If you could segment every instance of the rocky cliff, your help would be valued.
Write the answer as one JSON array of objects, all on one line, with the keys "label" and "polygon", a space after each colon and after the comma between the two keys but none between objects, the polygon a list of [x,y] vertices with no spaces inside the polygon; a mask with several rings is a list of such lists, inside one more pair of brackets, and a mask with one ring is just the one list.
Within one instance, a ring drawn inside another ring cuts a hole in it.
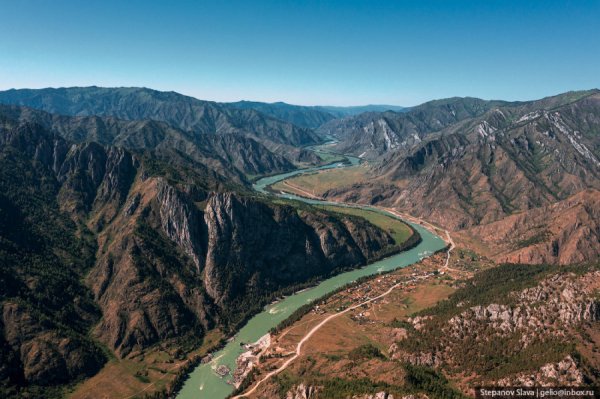
[{"label": "rocky cliff", "polygon": [[227,306],[233,298],[243,293],[262,295],[267,292],[279,290],[287,285],[310,280],[316,276],[326,276],[337,270],[364,264],[394,242],[389,235],[360,219],[354,218],[338,218],[323,212],[316,212],[312,210],[299,210],[289,206],[274,206],[248,198],[240,197],[232,193],[214,194],[209,200],[204,214],[208,233],[206,264],[203,279],[208,293],[221,306]]},{"label": "rocky cliff", "polygon": [[95,143],[72,143],[41,125],[3,117],[0,121],[0,255],[3,267],[0,273],[2,316],[0,320],[0,376],[4,392],[15,392],[16,387],[31,389],[73,381],[94,374],[107,359],[99,343],[119,357],[133,355],[155,344],[199,343],[205,331],[216,326],[229,331],[278,295],[340,270],[360,266],[394,243],[391,236],[362,219],[329,214],[309,207],[299,208],[274,204],[265,199],[250,197],[240,186],[235,193],[220,178],[201,168],[188,169],[166,164],[150,155]]},{"label": "rocky cliff", "polygon": [[[369,132],[379,125],[371,134],[358,134],[357,139],[345,138],[340,145],[372,140],[372,150],[385,147],[381,156],[370,163],[369,179],[327,191],[323,196],[342,200],[391,206],[433,221],[451,230],[471,232],[476,240],[479,234],[495,248],[494,241],[506,243],[506,237],[494,236],[494,230],[509,231],[499,226],[531,226],[529,232],[519,228],[510,239],[514,245],[491,249],[491,254],[498,255],[498,259],[507,261],[566,263],[594,259],[599,256],[593,211],[600,187],[600,93],[596,90],[570,93],[526,103],[495,103],[460,100],[447,101],[447,106],[418,107],[393,119],[389,114],[377,114],[370,123],[358,125]],[[579,211],[569,210],[566,204],[580,202]],[[543,214],[552,214],[552,221],[543,221]],[[464,109],[460,112],[456,108],[460,103]],[[473,226],[487,226],[478,229]]]}]

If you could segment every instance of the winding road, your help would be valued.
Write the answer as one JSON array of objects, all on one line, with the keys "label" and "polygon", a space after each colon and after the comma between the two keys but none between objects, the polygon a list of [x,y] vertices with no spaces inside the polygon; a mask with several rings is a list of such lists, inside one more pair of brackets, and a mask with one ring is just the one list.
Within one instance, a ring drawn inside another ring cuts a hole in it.
[{"label": "winding road", "polygon": [[[382,298],[390,294],[393,290],[402,285],[402,282],[392,286],[385,292],[375,297],[328,316],[309,331],[305,335],[298,343],[296,347],[295,354],[284,362],[279,368],[270,372],[258,381],[246,392],[232,397],[232,399],[239,399],[244,398],[253,393],[266,381],[288,368],[301,354],[303,345],[320,329],[330,321],[337,317],[371,302]],[[452,251],[456,246],[448,230],[441,228],[421,219],[406,214],[402,214],[391,208],[374,206],[370,206],[400,218],[414,221],[434,231],[441,231],[445,232],[446,237],[445,241],[448,243],[447,256],[443,267],[441,271],[451,270],[452,271],[458,271],[449,267],[449,263]],[[285,182],[284,183],[298,191],[306,193],[310,198],[317,199],[322,199],[295,186],[291,186]],[[329,202],[347,206],[356,206],[359,204],[331,201],[327,201]]]},{"label": "winding road", "polygon": [[255,392],[261,384],[273,376],[283,371],[295,360],[301,355],[301,350],[304,343],[312,337],[317,331],[331,320],[341,315],[358,308],[366,304],[384,297],[391,293],[395,288],[399,287],[402,283],[397,283],[388,289],[386,292],[368,300],[331,315],[324,319],[307,333],[297,345],[295,355],[291,357],[277,369],[267,374],[260,380],[249,390],[243,394],[234,396],[232,399],[238,399],[243,398]]},{"label": "winding road", "polygon": [[[316,298],[320,297],[344,282],[351,279],[350,275],[360,276],[374,274],[380,270],[376,265],[382,263],[380,267],[389,270],[415,263],[427,255],[444,248],[443,244],[445,241],[448,257],[443,268],[448,268],[450,254],[455,245],[447,231],[420,219],[401,214],[394,209],[360,204],[330,201],[326,201],[300,188],[300,196],[289,196],[283,193],[275,195],[287,198],[295,197],[301,201],[362,208],[388,214],[389,216],[407,220],[427,238],[415,248],[401,254],[395,255],[362,268],[340,274],[322,282],[301,294],[297,293],[285,299],[282,303],[290,302],[274,314],[289,312],[306,302],[318,292],[322,291]],[[198,398],[198,388],[202,393],[201,398],[225,398],[230,387],[227,382],[215,375],[212,363],[201,365],[192,371],[177,396],[178,399]],[[238,399],[254,393],[267,380],[288,368],[302,353],[305,343],[326,324],[337,317],[359,307],[386,296],[400,286],[397,284],[390,287],[383,293],[334,314],[330,314],[307,332],[288,355],[294,354],[275,370],[269,372],[252,385],[247,391],[233,397]],[[252,186],[256,191],[263,194],[269,194],[268,187],[277,182],[283,181],[286,186],[290,188],[287,192],[295,192],[294,187],[285,180],[298,175],[328,169],[343,167],[337,162],[331,164],[262,178]],[[254,316],[239,332],[240,339],[251,342],[263,334],[262,329],[271,324],[276,325],[277,317],[271,315],[271,309]],[[239,343],[231,342],[219,351],[219,357],[223,357],[221,363],[233,368],[240,349]],[[348,165],[356,165],[358,158],[349,160]]]}]

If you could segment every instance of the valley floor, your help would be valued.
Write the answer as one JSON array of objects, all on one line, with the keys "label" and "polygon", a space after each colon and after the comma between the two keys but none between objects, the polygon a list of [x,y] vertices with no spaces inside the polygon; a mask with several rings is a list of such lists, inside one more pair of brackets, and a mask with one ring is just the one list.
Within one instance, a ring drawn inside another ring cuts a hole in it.
[{"label": "valley floor", "polygon": [[121,398],[125,399],[142,398],[146,395],[150,395],[167,387],[173,382],[180,371],[196,358],[205,356],[217,346],[223,336],[221,332],[214,330],[207,334],[201,347],[188,353],[176,349],[165,345],[125,359],[111,359],[98,374],[73,388],[67,397],[73,399]]},{"label": "valley floor", "polygon": [[[383,385],[401,386],[404,376],[401,364],[390,360],[385,354],[393,343],[402,319],[415,312],[433,305],[449,296],[463,280],[472,276],[474,270],[492,266],[489,262],[469,262],[468,269],[462,258],[452,262],[454,267],[446,272],[438,272],[446,265],[447,254],[443,252],[426,259],[415,265],[383,275],[378,275],[359,285],[343,291],[320,303],[301,319],[271,338],[271,345],[262,359],[253,380],[259,382],[252,384],[243,397],[257,398],[280,397],[296,384],[308,381],[323,384],[322,378],[329,380],[336,378],[355,380],[368,379]],[[366,353],[364,360],[360,352],[372,347],[375,355]]]}]

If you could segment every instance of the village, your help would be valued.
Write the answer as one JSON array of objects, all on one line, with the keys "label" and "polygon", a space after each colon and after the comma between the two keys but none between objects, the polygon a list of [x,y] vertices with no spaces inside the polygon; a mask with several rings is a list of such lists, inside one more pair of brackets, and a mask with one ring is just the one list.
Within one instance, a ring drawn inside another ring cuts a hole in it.
[{"label": "village", "polygon": [[[445,254],[441,253],[422,260],[418,264],[388,273],[378,274],[367,280],[344,289],[333,295],[315,304],[306,315],[289,327],[273,335],[267,334],[254,344],[247,344],[243,346],[248,350],[238,357],[231,384],[238,388],[254,369],[257,376],[276,370],[297,355],[297,345],[309,330],[332,316],[346,311],[348,318],[360,328],[366,328],[371,325],[388,323],[382,319],[381,308],[387,306],[399,306],[407,311],[409,306],[404,303],[392,303],[400,297],[409,298],[414,292],[432,284],[446,286],[453,291],[470,273],[464,271],[444,269]],[[227,376],[231,371],[223,369]],[[392,317],[386,314],[386,319]],[[387,296],[380,297],[383,293]]]}]

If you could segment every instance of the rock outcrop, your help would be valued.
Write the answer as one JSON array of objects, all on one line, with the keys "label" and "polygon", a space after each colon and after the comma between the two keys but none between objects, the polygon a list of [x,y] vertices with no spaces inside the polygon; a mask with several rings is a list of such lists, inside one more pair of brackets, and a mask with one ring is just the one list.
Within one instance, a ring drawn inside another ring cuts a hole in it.
[{"label": "rock outcrop", "polygon": [[[449,374],[472,373],[480,384],[516,386],[580,385],[589,379],[582,367],[582,359],[571,355],[572,351],[565,349],[576,341],[577,331],[586,326],[593,326],[600,321],[600,301],[598,294],[600,287],[600,271],[593,269],[582,274],[556,272],[528,288],[511,292],[501,298],[501,303],[479,304],[460,311],[446,319],[441,316],[416,317],[409,320],[414,328],[408,339],[400,340],[390,348],[392,357],[416,365],[445,369]],[[487,371],[483,367],[489,367],[489,362],[483,362],[479,369],[473,365],[475,359],[495,359],[507,359],[500,365]],[[431,343],[412,348],[411,344],[416,340]],[[492,378],[499,372],[494,369],[501,369],[502,378]],[[542,364],[545,359],[557,359]],[[465,306],[460,302],[461,306],[457,310]]]},{"label": "rock outcrop", "polygon": [[227,306],[237,296],[264,290],[276,291],[288,285],[306,281],[317,276],[326,276],[336,270],[353,267],[364,263],[393,242],[390,236],[371,225],[355,218],[337,218],[322,212],[298,210],[288,206],[274,206],[230,193],[211,195],[204,216],[208,234],[206,264],[203,275],[204,284],[209,295],[221,306]]},{"label": "rock outcrop", "polygon": [[286,394],[286,399],[316,399],[319,391],[322,388],[309,385],[308,386],[302,383],[291,388]]},{"label": "rock outcrop", "polygon": [[310,207],[299,209],[232,192],[231,187],[244,194],[244,188],[223,182],[203,168],[181,169],[179,164],[168,165],[150,155],[95,143],[73,143],[37,124],[12,119],[0,113],[0,255],[3,265],[0,275],[0,302],[3,314],[0,326],[0,380],[12,386],[64,384],[93,374],[107,361],[97,341],[120,357],[132,356],[155,344],[176,345],[180,342],[200,342],[205,331],[216,326],[229,331],[280,294],[345,269],[359,266],[383,253],[394,242],[389,235],[361,218],[329,214]]}]

